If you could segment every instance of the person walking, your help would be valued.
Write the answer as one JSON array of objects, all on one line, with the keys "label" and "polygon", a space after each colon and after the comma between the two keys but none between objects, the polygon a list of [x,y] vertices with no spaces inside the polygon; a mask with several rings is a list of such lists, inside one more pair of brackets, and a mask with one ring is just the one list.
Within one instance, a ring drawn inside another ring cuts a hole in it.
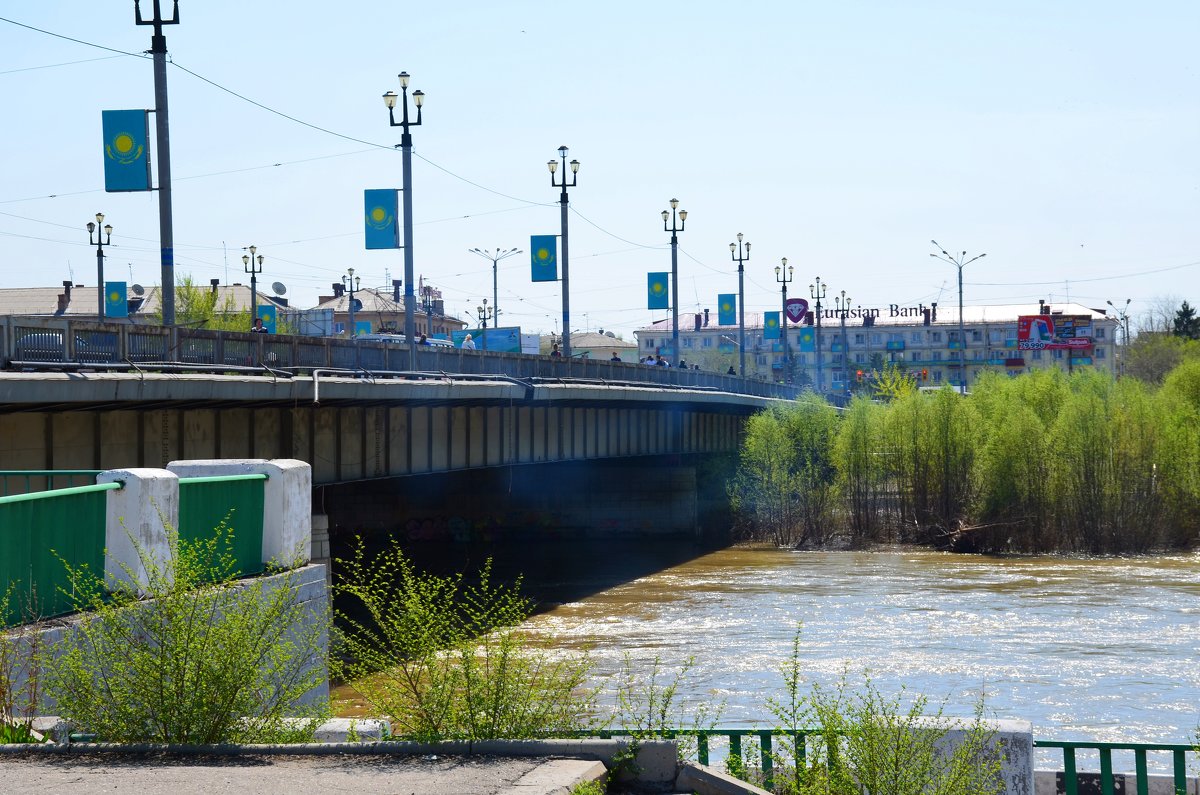
[{"label": "person walking", "polygon": [[461,348],[465,350],[475,350],[476,347],[473,339],[471,334],[467,333],[462,342]]},{"label": "person walking", "polygon": [[264,326],[262,318],[255,318],[254,323],[250,331],[252,333],[269,333],[269,330]]}]

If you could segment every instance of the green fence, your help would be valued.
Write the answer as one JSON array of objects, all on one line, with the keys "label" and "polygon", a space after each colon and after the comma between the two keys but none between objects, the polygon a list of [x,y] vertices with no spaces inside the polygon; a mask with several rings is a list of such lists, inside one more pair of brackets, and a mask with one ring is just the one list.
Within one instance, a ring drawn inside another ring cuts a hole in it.
[{"label": "green fence", "polygon": [[[1149,795],[1147,754],[1170,755],[1174,794],[1186,795],[1186,755],[1197,750],[1190,745],[1174,744],[1117,743],[1034,740],[1035,748],[1051,748],[1062,749],[1064,790],[1067,795],[1079,795],[1081,790],[1077,767],[1077,751],[1097,752],[1099,757],[1099,781],[1102,795],[1116,795],[1116,775],[1113,769],[1113,751],[1133,752],[1137,795]],[[1130,792],[1127,785],[1124,791]]]},{"label": "green fence", "polygon": [[0,497],[15,494],[22,494],[53,489],[92,484],[101,470],[0,470]]},{"label": "green fence", "polygon": [[75,567],[86,565],[92,572],[103,573],[106,535],[106,491],[122,488],[120,483],[105,483],[0,497],[0,585],[9,590],[9,600],[2,623],[7,626],[29,618],[46,617],[69,612],[74,608],[64,561]]},{"label": "green fence", "polygon": [[232,552],[237,573],[242,576],[263,572],[264,567],[262,559],[264,488],[267,477],[264,473],[227,476],[183,478],[179,479],[179,536],[181,541],[195,541],[210,538],[214,529],[224,521],[231,531]]}]

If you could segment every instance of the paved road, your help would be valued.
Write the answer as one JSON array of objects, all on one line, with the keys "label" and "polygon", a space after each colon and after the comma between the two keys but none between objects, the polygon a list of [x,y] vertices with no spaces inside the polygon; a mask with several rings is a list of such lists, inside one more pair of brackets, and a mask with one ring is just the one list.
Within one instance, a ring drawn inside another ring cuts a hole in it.
[{"label": "paved road", "polygon": [[565,765],[540,758],[465,756],[460,757],[365,755],[283,756],[178,756],[159,754],[108,755],[41,755],[33,756],[0,756],[0,793],[134,793],[144,795],[234,794],[238,795],[300,793],[316,794],[337,793],[411,795],[503,795],[509,793],[552,793],[554,780],[567,787],[572,782]]}]

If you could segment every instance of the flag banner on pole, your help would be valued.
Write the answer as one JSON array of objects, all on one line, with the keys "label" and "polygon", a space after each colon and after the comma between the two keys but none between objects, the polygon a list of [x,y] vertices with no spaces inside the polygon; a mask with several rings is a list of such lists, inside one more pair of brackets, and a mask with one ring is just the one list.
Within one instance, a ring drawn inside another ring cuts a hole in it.
[{"label": "flag banner on pole", "polygon": [[557,268],[557,241],[555,235],[533,235],[530,239],[531,265],[531,281],[536,282],[558,281]]},{"label": "flag banner on pole", "polygon": [[277,333],[277,315],[275,305],[271,304],[259,305],[257,308],[257,316],[263,321],[263,325],[269,333],[273,334]]},{"label": "flag banner on pole", "polygon": [[794,324],[799,324],[804,318],[808,310],[808,304],[807,300],[800,298],[789,298],[786,302],[786,316],[787,320]]},{"label": "flag banner on pole", "polygon": [[764,339],[780,339],[780,312],[768,312],[764,313],[764,330],[763,335]]},{"label": "flag banner on pole", "polygon": [[799,350],[802,352],[815,352],[815,333],[813,328],[807,326],[800,329],[799,336]]},{"label": "flag banner on pole", "polygon": [[376,249],[389,249],[400,248],[399,229],[397,218],[398,190],[394,189],[369,189],[364,191],[365,209],[365,248],[369,250]]},{"label": "flag banner on pole", "polygon": [[651,310],[658,309],[665,309],[669,307],[668,292],[669,272],[649,272],[648,280],[647,308]]},{"label": "flag banner on pole", "polygon": [[104,143],[104,156],[105,192],[147,191],[151,189],[148,149],[148,112],[144,110],[102,110],[102,123]]},{"label": "flag banner on pole", "polygon": [[732,325],[736,324],[736,294],[719,294],[717,298],[718,308],[718,325]]},{"label": "flag banner on pole", "polygon": [[360,321],[356,320],[353,331],[355,336],[364,335],[368,335],[372,333],[372,322],[368,320],[366,321]]},{"label": "flag banner on pole", "polygon": [[128,318],[127,287],[126,282],[115,282],[105,281],[105,317],[110,318]]}]

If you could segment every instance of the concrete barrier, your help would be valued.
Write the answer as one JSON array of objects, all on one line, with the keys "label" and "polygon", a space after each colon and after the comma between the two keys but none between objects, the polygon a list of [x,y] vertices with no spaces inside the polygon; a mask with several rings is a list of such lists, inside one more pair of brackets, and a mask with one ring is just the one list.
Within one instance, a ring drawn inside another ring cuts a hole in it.
[{"label": "concrete barrier", "polygon": [[167,527],[177,528],[179,513],[179,493],[178,478],[174,473],[160,469],[135,468],[104,471],[97,476],[97,483],[121,482],[122,489],[106,491],[105,566],[105,579],[112,587],[118,583],[129,583],[142,592],[148,583],[148,566],[162,572],[171,554]]}]

